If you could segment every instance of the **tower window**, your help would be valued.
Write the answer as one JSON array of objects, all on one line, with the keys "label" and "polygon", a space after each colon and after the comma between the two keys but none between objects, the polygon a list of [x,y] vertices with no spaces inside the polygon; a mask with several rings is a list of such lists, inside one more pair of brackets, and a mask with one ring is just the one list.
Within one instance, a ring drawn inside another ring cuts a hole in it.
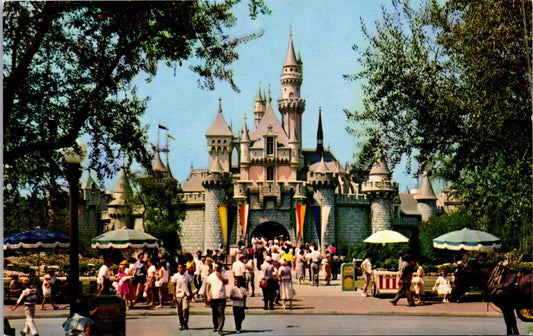
[{"label": "tower window", "polygon": [[273,155],[274,153],[274,138],[272,137],[267,137],[266,140],[266,147],[267,155]]},{"label": "tower window", "polygon": [[267,180],[269,181],[273,181],[274,179],[274,167],[270,166],[266,167],[267,169]]}]

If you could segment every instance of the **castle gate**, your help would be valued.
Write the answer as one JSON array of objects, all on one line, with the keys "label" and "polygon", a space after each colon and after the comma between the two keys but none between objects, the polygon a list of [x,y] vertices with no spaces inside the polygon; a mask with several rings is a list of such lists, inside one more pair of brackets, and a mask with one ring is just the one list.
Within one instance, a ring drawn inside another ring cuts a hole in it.
[{"label": "castle gate", "polygon": [[250,237],[265,237],[267,241],[281,238],[284,242],[290,240],[290,236],[288,230],[281,224],[276,222],[269,221],[262,223],[256,227],[251,233]]}]

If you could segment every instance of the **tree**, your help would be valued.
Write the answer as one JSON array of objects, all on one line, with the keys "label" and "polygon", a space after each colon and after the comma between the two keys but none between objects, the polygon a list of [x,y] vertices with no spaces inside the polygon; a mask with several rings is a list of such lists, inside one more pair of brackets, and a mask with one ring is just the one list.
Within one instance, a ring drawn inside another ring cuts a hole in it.
[{"label": "tree", "polygon": [[[229,65],[238,58],[236,47],[261,34],[252,34],[237,38],[230,38],[226,31],[237,23],[231,11],[238,0],[219,1],[137,1],[133,2],[113,1],[88,2],[82,1],[22,1],[10,1],[3,3],[4,90],[3,123],[4,146],[3,150],[5,195],[5,202],[11,202],[20,196],[21,188],[28,194],[45,195],[47,189],[57,189],[62,180],[61,157],[57,150],[72,146],[77,138],[83,135],[89,138],[90,155],[89,166],[101,180],[118,172],[122,160],[136,161],[148,167],[151,155],[145,145],[147,141],[147,129],[140,121],[146,105],[146,98],[138,97],[131,81],[138,73],[145,72],[152,76],[157,72],[158,62],[180,67],[185,60],[194,59],[191,69],[199,74],[199,85],[212,90],[216,80],[225,80],[237,91]],[[270,11],[261,0],[249,0],[251,18]]]},{"label": "tree", "polygon": [[372,34],[362,22],[363,30],[370,46],[359,53],[358,62],[362,65],[363,71],[346,77],[352,80],[364,80],[363,88],[365,93],[362,110],[346,112],[354,130],[360,121],[370,125],[365,135],[373,139],[379,139],[393,162],[398,162],[404,153],[420,162],[420,170],[429,169],[433,175],[452,182],[455,189],[464,196],[468,207],[475,215],[477,227],[500,235],[506,248],[520,247],[523,252],[531,252],[531,99],[530,48],[531,3],[518,0],[447,1],[442,6],[437,0],[428,0],[418,9],[412,8],[408,0],[393,1],[394,9],[391,13],[383,9],[383,19],[376,23],[376,33]]},{"label": "tree", "polygon": [[104,176],[118,171],[117,153],[145,164],[150,160],[146,147],[146,129],[140,125],[140,117],[144,111],[146,101],[136,96],[131,81],[141,70],[155,76],[158,61],[165,61],[168,65],[179,64],[193,56],[199,62],[190,67],[200,75],[199,85],[212,89],[216,78],[227,81],[237,90],[228,65],[238,58],[237,46],[259,35],[255,34],[231,40],[224,30],[235,25],[235,19],[230,10],[238,1],[228,0],[214,3],[202,1],[156,2],[5,2],[4,10],[4,162],[9,173],[7,186],[39,185],[38,179],[55,176],[59,171],[57,149],[73,146],[74,140],[83,134],[91,135],[91,167]]},{"label": "tree", "polygon": [[139,185],[138,196],[144,207],[144,227],[146,232],[153,235],[160,240],[162,246],[170,256],[177,257],[178,251],[181,250],[181,227],[180,222],[185,219],[185,205],[182,199],[182,194],[177,181],[175,178],[151,176],[137,178],[136,181]]}]

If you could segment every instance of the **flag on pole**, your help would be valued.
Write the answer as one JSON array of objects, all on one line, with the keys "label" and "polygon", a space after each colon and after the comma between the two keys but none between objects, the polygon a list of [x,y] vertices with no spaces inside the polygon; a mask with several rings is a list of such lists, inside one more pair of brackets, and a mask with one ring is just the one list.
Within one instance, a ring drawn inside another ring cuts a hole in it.
[{"label": "flag on pole", "polygon": [[326,230],[326,229],[328,222],[331,209],[331,206],[322,206],[321,209],[321,235],[320,239],[321,243],[324,243],[324,237]]},{"label": "flag on pole", "polygon": [[167,137],[173,140],[176,140],[172,135],[168,134],[167,133]]},{"label": "flag on pole", "polygon": [[228,245],[236,213],[236,206],[219,205],[218,208],[222,232],[225,247],[228,247]]},{"label": "flag on pole", "polygon": [[244,239],[246,239],[247,231],[249,222],[250,208],[249,204],[245,204],[241,205],[239,210],[240,214],[241,227],[242,229]]},{"label": "flag on pole", "polygon": [[296,210],[295,214],[296,220],[296,230],[298,238],[301,240],[303,239],[303,232],[304,224],[306,209],[306,205],[302,205],[298,204],[300,205],[296,205]]},{"label": "flag on pole", "polygon": [[320,206],[312,206],[312,211],[315,223],[316,230],[317,236],[318,241],[319,239],[319,247],[321,246],[321,242],[320,240],[322,236],[321,233],[321,210]]},{"label": "flag on pole", "polygon": [[158,125],[159,129],[161,129],[167,130],[169,129],[165,126],[160,124]]}]

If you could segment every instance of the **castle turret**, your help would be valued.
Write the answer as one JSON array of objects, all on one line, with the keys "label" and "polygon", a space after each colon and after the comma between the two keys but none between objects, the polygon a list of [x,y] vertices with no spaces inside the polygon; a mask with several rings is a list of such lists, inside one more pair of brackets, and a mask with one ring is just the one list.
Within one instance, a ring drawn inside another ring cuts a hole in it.
[{"label": "castle turret", "polygon": [[206,134],[208,152],[209,154],[209,166],[211,170],[218,159],[225,172],[229,172],[231,167],[231,155],[233,147],[233,135],[224,118],[222,111],[221,100],[219,97],[219,106],[217,114],[214,121]]},{"label": "castle turret", "polygon": [[254,104],[255,125],[255,127],[257,127],[265,112],[266,106],[266,99],[262,96],[261,92],[261,88],[258,88],[258,90]]},{"label": "castle turret", "polygon": [[322,215],[325,211],[329,211],[325,232],[323,232],[322,237],[316,237],[322,240],[322,243],[329,243],[337,241],[336,237],[335,200],[335,190],[338,185],[338,180],[336,174],[327,165],[324,161],[323,155],[321,161],[310,166],[307,178],[308,184],[312,186],[314,193],[313,197],[318,206],[320,206]]},{"label": "castle turret", "polygon": [[132,195],[132,191],[125,172],[125,167],[120,172],[118,181],[113,193],[113,200],[108,205],[108,214],[111,220],[107,230],[111,230],[121,228],[132,228],[132,204],[130,204],[129,199]]},{"label": "castle turret", "polygon": [[109,200],[104,192],[89,173],[85,182],[81,186],[81,196],[80,200],[81,206],[81,213],[79,219],[79,225],[80,247],[82,251],[90,250],[91,239],[99,235],[102,231],[101,215],[102,211],[106,211]]},{"label": "castle turret", "polygon": [[367,194],[367,196],[371,201],[371,229],[372,233],[383,230],[392,228],[393,208],[393,200],[398,194],[398,183],[391,180],[392,175],[384,158],[379,156],[374,163],[370,172],[368,181],[362,183],[361,187],[361,191]]},{"label": "castle turret", "polygon": [[281,78],[282,98],[278,100],[278,107],[282,117],[282,125],[288,137],[292,137],[292,133],[295,133],[295,138],[301,141],[302,137],[302,117],[305,107],[305,100],[300,97],[300,89],[303,79],[301,69],[302,71],[302,64],[301,60],[297,59],[294,50],[293,45],[292,32],[290,35],[288,53],[282,71]]},{"label": "castle turret", "polygon": [[422,221],[428,221],[431,217],[436,216],[437,210],[437,198],[434,193],[429,179],[428,172],[424,171],[422,179],[422,183],[416,194],[413,195],[417,203],[417,209],[421,215]]},{"label": "castle turret", "polygon": [[208,150],[210,157],[209,168],[208,172],[203,173],[202,180],[202,185],[205,190],[205,207],[204,246],[207,248],[213,248],[218,247],[223,240],[218,209],[219,205],[227,204],[227,196],[229,188],[231,184],[231,176],[230,169],[233,135],[226,122],[222,114],[221,99],[219,99],[219,108],[215,120],[206,134]]},{"label": "castle turret", "polygon": [[250,163],[250,147],[251,141],[249,136],[249,132],[247,128],[247,120],[245,116],[245,119],[242,131],[240,143],[240,165],[241,169],[240,170],[242,180],[248,180],[248,170]]}]

